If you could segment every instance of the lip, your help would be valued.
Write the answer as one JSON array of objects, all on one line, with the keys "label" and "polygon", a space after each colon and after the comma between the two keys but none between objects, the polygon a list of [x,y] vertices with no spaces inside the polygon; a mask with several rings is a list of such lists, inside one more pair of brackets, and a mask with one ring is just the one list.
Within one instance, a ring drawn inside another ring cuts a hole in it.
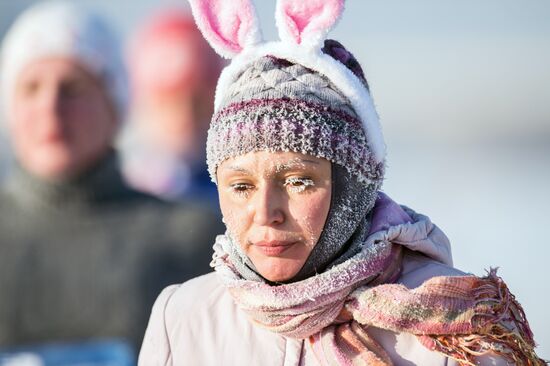
[{"label": "lip", "polygon": [[62,133],[58,132],[52,132],[42,135],[39,139],[39,141],[43,143],[58,143],[64,141],[64,137]]},{"label": "lip", "polygon": [[279,256],[295,244],[298,243],[295,241],[262,241],[251,244],[256,248],[263,254],[266,256]]}]

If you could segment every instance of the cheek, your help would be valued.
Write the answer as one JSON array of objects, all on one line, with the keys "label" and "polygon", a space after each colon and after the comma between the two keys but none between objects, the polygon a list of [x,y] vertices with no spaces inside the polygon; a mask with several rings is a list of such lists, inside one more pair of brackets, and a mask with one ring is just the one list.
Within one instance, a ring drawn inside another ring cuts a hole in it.
[{"label": "cheek", "polygon": [[324,227],[330,205],[330,194],[326,192],[319,192],[319,194],[314,195],[304,200],[301,200],[292,205],[291,210],[291,215],[294,217],[304,233],[315,243],[319,238]]},{"label": "cheek", "polygon": [[28,103],[13,101],[12,106],[9,113],[9,125],[11,133],[15,136],[19,136],[28,132],[28,134],[32,134],[33,130],[30,123],[34,118],[36,116],[40,116],[34,111],[35,109],[31,103]]},{"label": "cheek", "polygon": [[110,115],[107,107],[98,101],[92,103],[88,100],[77,100],[70,104],[66,111],[67,128],[70,129],[70,134],[75,149],[85,151],[90,150],[90,153],[94,153],[97,150],[102,149],[111,142],[111,135],[114,134],[113,129],[115,124]]},{"label": "cheek", "polygon": [[246,205],[241,204],[231,199],[227,193],[221,192],[219,194],[220,207],[225,225],[232,235],[241,240],[246,235],[249,219],[248,211]]},{"label": "cheek", "polygon": [[33,128],[32,119],[32,113],[29,109],[29,111],[22,111],[13,113],[14,117],[10,123],[9,127],[12,140],[15,148],[20,149],[24,149],[27,147],[32,148],[38,145],[37,129]]},{"label": "cheek", "polygon": [[83,101],[85,100],[76,100],[68,103],[64,112],[64,116],[66,120],[66,125],[73,130],[75,134],[83,135],[91,132],[92,136],[98,134],[103,129],[101,125],[101,116],[95,104],[88,104]]}]

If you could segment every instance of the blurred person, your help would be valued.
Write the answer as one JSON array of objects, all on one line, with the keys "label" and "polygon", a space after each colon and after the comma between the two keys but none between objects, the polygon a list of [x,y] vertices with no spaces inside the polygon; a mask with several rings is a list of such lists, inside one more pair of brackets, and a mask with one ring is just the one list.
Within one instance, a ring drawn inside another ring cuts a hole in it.
[{"label": "blurred person", "polygon": [[159,12],[146,21],[132,37],[129,47],[129,72],[132,89],[132,99],[128,131],[122,140],[123,152],[123,169],[128,181],[136,188],[174,201],[187,196],[197,197],[216,205],[217,197],[215,186],[209,179],[204,157],[206,133],[212,113],[216,81],[222,68],[222,61],[207,44],[196,27],[191,15],[180,9],[168,9]]},{"label": "blurred person", "polygon": [[453,267],[450,244],[444,233],[427,217],[398,204],[380,191],[384,179],[386,147],[368,83],[359,62],[342,44],[325,37],[343,12],[344,0],[278,0],[276,17],[281,42],[263,42],[252,1],[230,2],[191,0],[195,17],[206,38],[220,54],[233,59],[218,81],[215,113],[207,136],[207,162],[211,175],[218,185],[220,205],[228,231],[216,239],[212,264],[216,272],[165,289],[155,304],[139,358],[139,365],[329,365],[333,366],[370,365],[385,366],[546,365],[534,352],[535,343],[522,307],[493,269],[484,278],[467,274]]},{"label": "blurred person", "polygon": [[150,308],[158,292],[163,286],[207,272],[211,254],[207,244],[220,229],[218,216],[194,203],[169,204],[131,189],[124,183],[113,144],[126,110],[127,86],[118,47],[113,34],[103,19],[73,2],[56,1],[40,3],[24,12],[15,22],[6,35],[1,48],[1,91],[7,122],[5,128],[13,146],[15,164],[0,192],[0,348],[4,348],[55,341],[69,342],[108,338],[123,340],[135,348],[141,341]]},{"label": "blurred person", "polygon": [[[9,153],[8,142],[6,139],[0,128],[0,184],[2,182],[9,164],[8,153]],[[1,116],[0,118],[0,125],[5,122],[1,121]]]}]

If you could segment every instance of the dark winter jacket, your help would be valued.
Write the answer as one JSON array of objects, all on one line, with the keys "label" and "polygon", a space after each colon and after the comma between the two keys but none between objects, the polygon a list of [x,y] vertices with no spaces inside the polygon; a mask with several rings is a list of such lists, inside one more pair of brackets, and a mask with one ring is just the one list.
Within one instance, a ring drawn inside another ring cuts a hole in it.
[{"label": "dark winter jacket", "polygon": [[141,342],[153,301],[163,287],[171,283],[178,283],[209,271],[213,238],[222,231],[221,222],[217,215],[196,204],[168,204],[128,188],[123,181],[113,154],[85,176],[73,182],[61,184],[45,183],[17,168],[0,192],[0,348],[54,341],[75,341],[109,337],[126,339],[137,348]]}]

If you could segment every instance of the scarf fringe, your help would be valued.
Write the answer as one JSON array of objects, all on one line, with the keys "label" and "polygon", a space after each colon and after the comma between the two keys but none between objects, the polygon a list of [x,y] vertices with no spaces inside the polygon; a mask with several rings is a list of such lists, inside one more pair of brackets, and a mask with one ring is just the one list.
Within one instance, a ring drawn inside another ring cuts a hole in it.
[{"label": "scarf fringe", "polygon": [[439,352],[458,361],[460,365],[476,366],[475,358],[482,355],[493,354],[500,356],[516,365],[534,366],[547,365],[548,361],[543,360],[536,355],[535,350],[536,345],[533,338],[533,334],[531,330],[522,307],[509,290],[504,281],[496,274],[497,270],[492,268],[482,280],[481,285],[474,290],[474,294],[477,299],[475,314],[472,319],[474,330],[471,334],[463,335],[458,334],[452,335],[426,335],[418,337],[421,343],[431,350]]}]

